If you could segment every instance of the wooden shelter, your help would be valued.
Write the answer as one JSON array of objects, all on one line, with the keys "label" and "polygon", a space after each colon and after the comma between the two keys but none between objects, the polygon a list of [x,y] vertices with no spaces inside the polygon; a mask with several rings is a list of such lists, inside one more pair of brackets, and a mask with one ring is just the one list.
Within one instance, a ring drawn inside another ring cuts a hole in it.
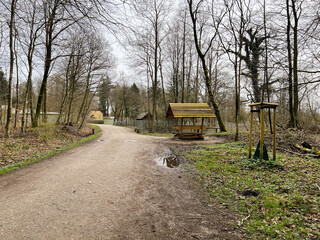
[{"label": "wooden shelter", "polygon": [[276,160],[276,109],[279,105],[276,103],[259,102],[259,103],[248,104],[251,109],[250,114],[250,123],[249,144],[249,158],[253,157],[252,156],[252,138],[253,118],[253,113],[256,112],[260,113],[260,152],[259,159],[262,160],[263,158],[263,154],[264,134],[264,109],[273,109],[273,156],[273,160]]},{"label": "wooden shelter", "polygon": [[[168,109],[166,117],[168,118],[172,118],[176,121],[172,128],[176,130],[176,136],[183,139],[196,138],[203,139],[204,130],[207,128],[204,125],[204,118],[211,118],[215,117],[215,115],[210,107],[205,103],[170,103]],[[201,125],[196,125],[196,120],[200,118],[201,120]],[[186,119],[191,119],[192,121],[185,122]]]},{"label": "wooden shelter", "polygon": [[139,114],[136,118],[136,120],[151,120],[152,119],[152,115],[150,113],[146,112],[143,112]]}]

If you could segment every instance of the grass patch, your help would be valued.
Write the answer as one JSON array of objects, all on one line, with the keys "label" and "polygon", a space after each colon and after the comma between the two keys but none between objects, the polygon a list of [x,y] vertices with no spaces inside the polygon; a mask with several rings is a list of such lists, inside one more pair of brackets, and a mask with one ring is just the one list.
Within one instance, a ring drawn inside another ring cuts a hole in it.
[{"label": "grass patch", "polygon": [[159,133],[139,133],[142,135],[152,136],[161,137],[172,137],[175,135],[173,134]]},{"label": "grass patch", "polygon": [[92,127],[94,129],[95,133],[98,133],[102,131],[100,127],[101,126],[95,125],[90,125],[90,127]]},{"label": "grass patch", "polygon": [[114,120],[112,119],[104,119],[104,124],[109,125],[113,125]]},{"label": "grass patch", "polygon": [[[49,150],[49,151],[43,154],[39,154],[37,155],[20,162],[17,162],[13,164],[7,165],[3,167],[0,167],[0,175],[10,172],[21,167],[29,165],[33,163],[38,162],[45,159],[53,156],[64,151],[68,150],[72,148],[80,145],[84,143],[92,140],[102,135],[100,134],[102,133],[96,133],[80,140],[72,142],[72,143],[63,147],[56,149]],[[100,131],[102,130],[99,127]]]},{"label": "grass patch", "polygon": [[209,192],[209,196],[212,201],[219,201],[222,205],[238,212],[239,225],[243,229],[246,236],[255,239],[320,239],[320,163],[318,159],[310,158],[306,158],[290,157],[278,154],[276,162],[270,161],[256,161],[247,158],[247,145],[238,141],[237,143],[231,143],[212,145],[204,145],[184,152],[185,156],[189,159],[195,168],[202,183]]}]

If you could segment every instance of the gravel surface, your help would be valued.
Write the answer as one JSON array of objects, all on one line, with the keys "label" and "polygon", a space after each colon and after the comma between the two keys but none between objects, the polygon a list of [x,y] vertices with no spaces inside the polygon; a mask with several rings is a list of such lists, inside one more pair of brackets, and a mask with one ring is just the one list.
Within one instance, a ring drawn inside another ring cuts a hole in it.
[{"label": "gravel surface", "polygon": [[198,185],[186,171],[181,168],[167,168],[162,163],[161,158],[171,153],[168,148],[169,139],[138,135],[131,129],[106,125],[101,125],[103,135],[98,139],[43,161],[7,174],[0,177],[0,239],[152,239],[241,239],[239,232],[233,225],[235,221],[234,214],[217,206],[205,204],[205,195]]}]

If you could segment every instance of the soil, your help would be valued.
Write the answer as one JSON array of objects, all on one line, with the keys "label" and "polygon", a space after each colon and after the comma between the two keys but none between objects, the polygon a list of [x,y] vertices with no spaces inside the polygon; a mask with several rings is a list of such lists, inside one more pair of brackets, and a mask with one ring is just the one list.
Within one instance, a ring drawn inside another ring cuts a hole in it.
[{"label": "soil", "polygon": [[[106,125],[100,125],[104,133],[100,138],[45,160],[2,176],[0,176],[0,239],[242,239],[240,231],[236,226],[235,212],[222,208],[217,204],[208,204],[206,200],[206,194],[194,179],[192,173],[183,168],[169,168],[163,163],[163,158],[172,154],[168,146],[183,144],[187,145],[204,144],[204,141],[184,141],[155,137],[138,135],[131,129]],[[215,138],[204,140],[210,143],[220,140]]]}]

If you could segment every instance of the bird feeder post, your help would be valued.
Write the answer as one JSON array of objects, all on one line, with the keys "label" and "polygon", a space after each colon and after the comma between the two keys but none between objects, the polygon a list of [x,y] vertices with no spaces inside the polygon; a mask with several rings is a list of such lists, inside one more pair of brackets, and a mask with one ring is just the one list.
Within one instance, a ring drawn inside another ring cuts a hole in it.
[{"label": "bird feeder post", "polygon": [[273,159],[275,162],[276,158],[276,108],[274,108],[273,111]]},{"label": "bird feeder post", "polygon": [[180,131],[180,135],[183,136],[183,132],[182,134],[183,128],[183,116],[181,119]]},{"label": "bird feeder post", "polygon": [[249,107],[251,108],[250,115],[250,125],[249,140],[249,158],[253,157],[252,156],[252,138],[253,122],[253,107]]},{"label": "bird feeder post", "polygon": [[[273,138],[273,160],[276,160],[276,109],[279,105],[276,103],[272,103],[261,102],[257,103],[249,104],[250,108],[250,120],[249,141],[249,158],[253,157],[252,156],[252,142],[253,122],[253,112],[260,112],[260,143],[259,148],[260,146],[259,159],[261,160],[263,159],[263,155],[264,137],[264,130],[265,126],[264,119],[264,109],[266,108],[271,109],[269,108],[273,109]],[[252,108],[257,108],[255,109]]]},{"label": "bird feeder post", "polygon": [[264,135],[264,112],[263,108],[260,108],[260,154],[259,156],[260,162],[263,158],[263,151]]},{"label": "bird feeder post", "polygon": [[203,130],[204,122],[204,118],[202,118],[201,125],[201,138],[203,135]]}]

